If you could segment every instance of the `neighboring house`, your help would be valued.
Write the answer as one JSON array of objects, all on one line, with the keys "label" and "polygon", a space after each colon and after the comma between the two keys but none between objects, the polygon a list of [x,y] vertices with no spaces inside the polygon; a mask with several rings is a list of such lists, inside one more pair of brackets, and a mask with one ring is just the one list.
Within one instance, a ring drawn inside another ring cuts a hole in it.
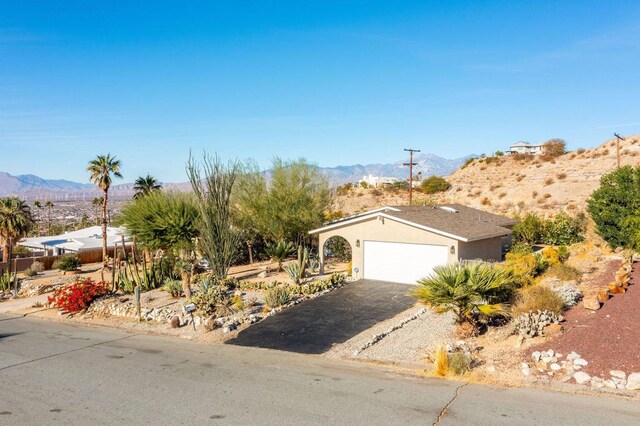
[{"label": "neighboring house", "polygon": [[474,260],[501,261],[504,249],[511,243],[512,228],[516,220],[457,204],[434,206],[407,206],[383,207],[328,223],[310,233],[319,237],[321,269],[324,265],[324,244],[332,237],[342,237],[350,244],[352,253],[352,269],[354,278],[361,278],[410,284],[430,274],[435,266],[450,264],[462,260]]},{"label": "neighboring house", "polygon": [[[102,230],[100,226],[94,226],[80,230],[67,232],[61,235],[40,237],[26,238],[16,244],[34,250],[44,251],[46,254],[57,255],[68,253],[75,253],[88,250],[102,249]],[[125,236],[125,242],[129,240],[125,235],[124,228],[107,227],[107,247],[110,249],[117,245],[121,245],[123,236]]]},{"label": "neighboring house", "polygon": [[520,141],[512,145],[511,144],[509,151],[506,152],[509,154],[524,154],[539,155],[544,152],[544,144],[532,144],[522,141]]},{"label": "neighboring house", "polygon": [[387,184],[393,184],[399,181],[394,177],[389,177],[375,176],[370,174],[367,176],[363,176],[361,182],[364,182],[370,186],[377,187]]}]

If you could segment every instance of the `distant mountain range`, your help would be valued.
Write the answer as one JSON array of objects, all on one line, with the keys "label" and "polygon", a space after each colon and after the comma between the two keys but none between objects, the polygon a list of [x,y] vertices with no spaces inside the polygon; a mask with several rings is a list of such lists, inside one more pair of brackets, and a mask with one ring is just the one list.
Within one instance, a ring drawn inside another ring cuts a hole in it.
[{"label": "distant mountain range", "polygon": [[[95,186],[89,183],[81,183],[59,179],[46,179],[30,174],[14,176],[5,172],[0,172],[0,196],[15,195],[28,199],[47,199],[62,200],[85,199],[100,195],[100,193]],[[339,185],[350,182],[356,182],[368,175],[391,177],[402,179],[408,179],[408,167],[402,164],[408,160],[401,161],[385,164],[354,165],[331,167],[321,167],[320,169],[328,178],[333,185]],[[460,167],[471,155],[455,159],[448,159],[432,154],[420,154],[415,157],[414,175],[421,172],[423,176],[447,176]],[[113,198],[130,198],[134,192],[132,182],[113,186],[111,192]],[[184,183],[166,183],[164,187],[185,190],[191,186]]]}]

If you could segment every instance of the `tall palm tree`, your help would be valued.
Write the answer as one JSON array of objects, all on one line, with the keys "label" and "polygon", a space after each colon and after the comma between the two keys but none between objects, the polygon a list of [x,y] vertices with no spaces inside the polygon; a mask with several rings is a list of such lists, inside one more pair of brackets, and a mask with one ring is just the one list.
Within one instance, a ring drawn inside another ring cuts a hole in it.
[{"label": "tall palm tree", "polygon": [[134,191],[135,189],[134,199],[139,198],[142,196],[147,195],[155,191],[162,189],[162,184],[156,179],[152,175],[147,174],[145,178],[141,176],[137,178],[134,184]]},{"label": "tall palm tree", "polygon": [[50,235],[51,227],[51,211],[54,206],[54,204],[52,201],[48,200],[45,204],[45,206],[48,210],[47,217],[48,229],[47,231]]},{"label": "tall palm tree", "polygon": [[[42,208],[42,204],[39,200],[35,200],[37,201],[34,201],[34,206],[39,210],[43,209]],[[37,226],[36,232],[39,236],[41,231],[40,229],[40,225],[41,219],[39,214],[38,213],[38,218],[39,220]]]},{"label": "tall palm tree", "polygon": [[104,197],[100,196],[101,197],[96,197],[92,199],[92,204],[95,208],[95,219],[96,223],[100,223],[99,212],[100,206],[102,206]]},{"label": "tall palm tree", "polygon": [[103,270],[107,265],[107,214],[108,192],[112,182],[112,177],[123,178],[120,172],[121,162],[109,154],[105,155],[99,155],[94,159],[90,161],[87,170],[90,174],[90,180],[103,191],[102,210],[102,222]]},{"label": "tall palm tree", "polygon": [[32,215],[30,207],[22,200],[16,197],[4,197],[0,199],[0,239],[3,249],[3,262],[9,262],[9,269],[11,269],[11,253],[15,243],[28,234],[34,225],[34,221]]}]

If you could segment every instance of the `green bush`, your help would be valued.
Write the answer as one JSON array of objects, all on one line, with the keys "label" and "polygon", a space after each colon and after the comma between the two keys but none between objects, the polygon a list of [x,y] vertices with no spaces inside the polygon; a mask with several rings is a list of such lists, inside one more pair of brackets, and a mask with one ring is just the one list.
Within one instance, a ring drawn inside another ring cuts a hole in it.
[{"label": "green bush", "polygon": [[470,357],[466,354],[460,351],[456,351],[448,354],[449,371],[458,376],[462,375],[471,369],[471,361]]},{"label": "green bush", "polygon": [[512,309],[512,315],[516,316],[524,313],[540,311],[545,311],[553,312],[558,314],[562,312],[564,307],[564,302],[560,296],[549,287],[542,285],[533,285],[520,290],[516,296]]},{"label": "green bush", "polygon": [[422,181],[420,187],[423,192],[427,194],[432,194],[447,191],[451,186],[444,178],[436,176],[432,176]]},{"label": "green bush", "polygon": [[593,192],[587,203],[587,210],[595,223],[597,233],[612,247],[623,247],[640,249],[640,189],[640,168],[634,168],[630,166],[625,166],[601,177],[600,187]]},{"label": "green bush", "polygon": [[564,245],[577,243],[584,240],[585,224],[585,218],[581,215],[574,217],[568,215],[564,213],[560,213],[552,220],[546,221],[544,234],[543,243],[553,245]]},{"label": "green bush", "polygon": [[71,254],[66,254],[61,256],[58,260],[54,262],[53,267],[55,269],[63,271],[73,271],[78,270],[81,266],[81,262],[79,258],[75,255]]},{"label": "green bush", "polygon": [[174,298],[180,298],[182,294],[183,289],[182,288],[182,281],[170,278],[166,278],[164,282],[162,289],[168,293]]},{"label": "green bush", "polygon": [[264,299],[265,305],[271,308],[275,308],[286,304],[291,301],[291,294],[289,290],[284,287],[279,286],[269,289],[266,293]]},{"label": "green bush", "polygon": [[227,288],[217,284],[212,281],[210,282],[203,282],[190,300],[196,307],[198,313],[202,316],[209,317],[215,313],[225,317],[229,313],[231,304],[229,294]]},{"label": "green bush", "polygon": [[522,217],[513,228],[513,240],[515,244],[522,243],[529,245],[529,246],[540,242],[544,234],[545,226],[544,220],[534,213],[529,213]]},{"label": "green bush", "polygon": [[563,245],[559,247],[558,248],[558,257],[560,262],[564,263],[568,259],[570,255],[568,247],[564,245]]}]

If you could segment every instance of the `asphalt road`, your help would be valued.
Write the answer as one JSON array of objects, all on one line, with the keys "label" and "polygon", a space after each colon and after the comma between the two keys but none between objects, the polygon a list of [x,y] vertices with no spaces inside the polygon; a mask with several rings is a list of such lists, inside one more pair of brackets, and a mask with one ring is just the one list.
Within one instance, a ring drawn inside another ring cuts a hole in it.
[{"label": "asphalt road", "polygon": [[640,404],[624,400],[563,394],[529,389],[504,389],[462,384],[450,381],[405,376],[387,369],[348,362],[334,361],[315,356],[228,345],[207,345],[172,339],[23,318],[10,318],[0,316],[0,424],[48,425],[53,424],[295,424],[365,424],[369,425],[414,424],[429,425],[440,420],[440,424],[512,425],[569,424],[591,425],[640,424]]},{"label": "asphalt road", "polygon": [[254,325],[241,331],[236,338],[226,341],[230,344],[263,348],[310,354],[320,354],[329,350],[332,346],[346,341],[363,331],[406,310],[415,305],[415,299],[408,295],[411,286],[401,284],[362,279],[328,293],[289,308]]}]

